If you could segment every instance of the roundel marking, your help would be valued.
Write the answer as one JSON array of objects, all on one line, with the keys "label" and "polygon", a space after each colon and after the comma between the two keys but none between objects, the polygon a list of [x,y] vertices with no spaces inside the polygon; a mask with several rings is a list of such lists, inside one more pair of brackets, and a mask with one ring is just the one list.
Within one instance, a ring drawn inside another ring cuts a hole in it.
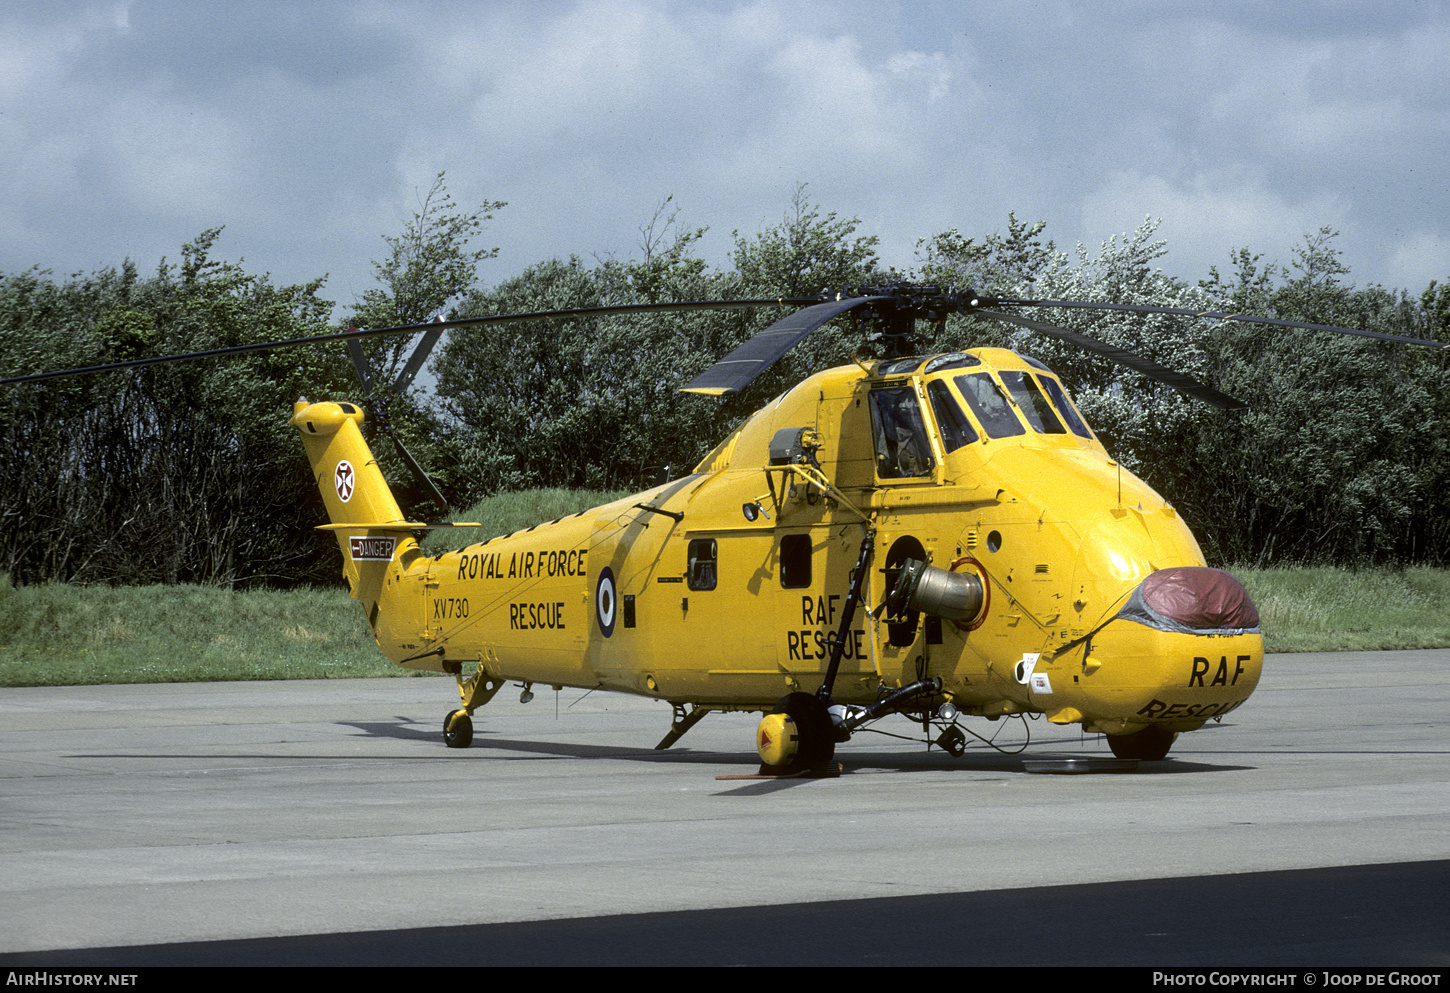
[{"label": "roundel marking", "polygon": [[355,471],[348,460],[340,460],[336,467],[334,481],[337,494],[340,500],[345,503],[349,501],[355,489]]},{"label": "roundel marking", "polygon": [[617,612],[617,597],[614,576],[610,568],[606,567],[601,571],[596,587],[596,615],[601,632],[606,638],[613,634]]}]

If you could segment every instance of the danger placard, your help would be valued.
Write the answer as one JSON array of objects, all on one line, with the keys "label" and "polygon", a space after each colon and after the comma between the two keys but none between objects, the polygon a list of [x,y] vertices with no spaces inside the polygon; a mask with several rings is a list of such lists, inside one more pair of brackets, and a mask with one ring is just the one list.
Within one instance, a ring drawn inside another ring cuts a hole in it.
[{"label": "danger placard", "polygon": [[393,537],[361,536],[350,536],[351,558],[356,561],[368,560],[377,561],[390,561],[393,557],[397,540]]}]

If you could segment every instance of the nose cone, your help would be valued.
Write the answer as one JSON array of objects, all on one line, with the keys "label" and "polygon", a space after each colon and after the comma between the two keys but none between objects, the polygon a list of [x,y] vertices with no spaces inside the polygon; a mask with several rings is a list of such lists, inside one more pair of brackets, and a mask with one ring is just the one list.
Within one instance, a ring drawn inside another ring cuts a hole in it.
[{"label": "nose cone", "polygon": [[1231,574],[1207,567],[1180,567],[1154,572],[1137,587],[1117,615],[1094,636],[1084,658],[1082,684],[1088,699],[1083,709],[1090,729],[1113,734],[1131,733],[1153,723],[1175,731],[1193,730],[1209,718],[1220,717],[1241,705],[1251,695],[1261,676],[1263,649],[1258,612],[1242,585]]}]

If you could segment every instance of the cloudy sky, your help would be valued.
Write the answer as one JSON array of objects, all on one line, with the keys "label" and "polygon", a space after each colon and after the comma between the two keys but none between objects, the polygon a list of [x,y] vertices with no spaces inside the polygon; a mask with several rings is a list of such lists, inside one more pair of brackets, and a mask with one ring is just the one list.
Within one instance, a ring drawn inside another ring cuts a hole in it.
[{"label": "cloudy sky", "polygon": [[728,260],[734,229],[750,234],[782,218],[798,182],[822,209],[861,219],[861,233],[879,235],[884,262],[909,269],[918,239],[951,228],[976,236],[1004,228],[1009,210],[1046,224],[1059,245],[1098,244],[1154,216],[1170,248],[1163,269],[1195,280],[1241,245],[1287,264],[1304,233],[1332,225],[1355,283],[1420,289],[1450,278],[1450,14],[1447,3],[1386,0],[1371,3],[1145,2],[812,2],[246,2],[9,0],[0,9],[0,272],[46,267],[59,277],[135,259],[145,272],[207,227],[226,225],[215,254],[286,284],[329,274],[324,295],[347,305],[373,284],[373,266],[441,169],[461,206],[505,199],[480,246],[502,248],[481,274],[491,284],[551,256],[637,255],[641,227],[668,194],[689,226],[710,226],[700,252],[717,265]]}]

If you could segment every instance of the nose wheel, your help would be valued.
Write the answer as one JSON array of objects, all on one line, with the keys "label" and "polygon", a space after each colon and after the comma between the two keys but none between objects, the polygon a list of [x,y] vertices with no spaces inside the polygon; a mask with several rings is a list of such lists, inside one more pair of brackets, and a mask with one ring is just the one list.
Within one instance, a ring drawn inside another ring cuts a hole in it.
[{"label": "nose wheel", "polygon": [[1106,734],[1110,748],[1116,757],[1122,759],[1137,759],[1147,761],[1156,761],[1164,759],[1178,735],[1160,726],[1151,725],[1137,732],[1125,735]]}]

